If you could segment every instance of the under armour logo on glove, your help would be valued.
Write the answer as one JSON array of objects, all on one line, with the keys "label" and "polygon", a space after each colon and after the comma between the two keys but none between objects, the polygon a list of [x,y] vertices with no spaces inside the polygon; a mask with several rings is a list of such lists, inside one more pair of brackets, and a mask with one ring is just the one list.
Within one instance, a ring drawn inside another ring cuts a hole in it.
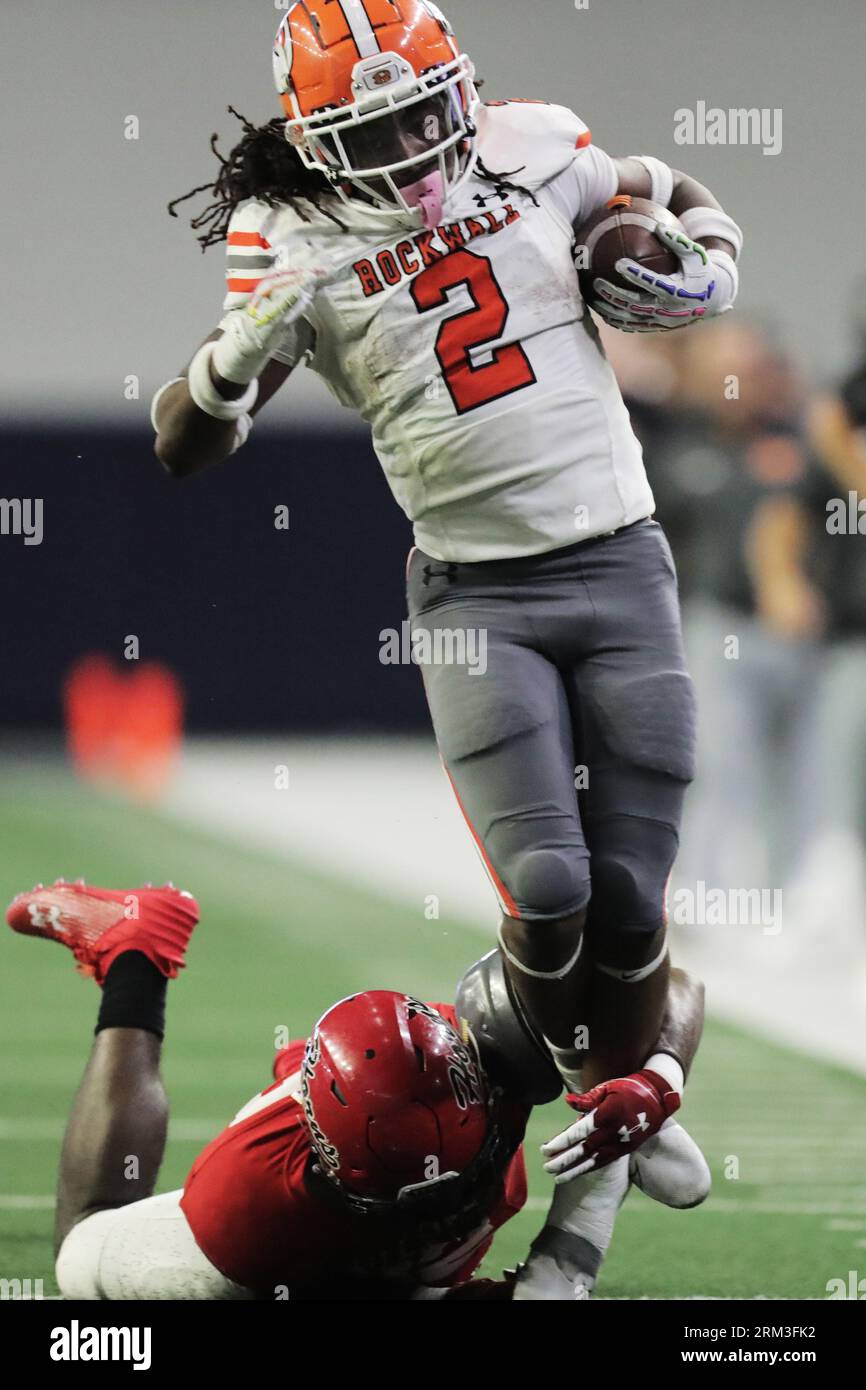
[{"label": "under armour logo on glove", "polygon": [[542,1146],[546,1171],[554,1176],[557,1184],[566,1183],[587,1172],[602,1168],[626,1153],[633,1152],[646,1142],[680,1106],[680,1096],[661,1075],[646,1068],[638,1073],[606,1082],[581,1095],[568,1094],[567,1103],[582,1113],[580,1119]]},{"label": "under armour logo on glove", "polygon": [[622,1143],[629,1143],[630,1137],[636,1133],[641,1133],[650,1129],[650,1126],[647,1120],[646,1112],[641,1112],[638,1116],[638,1122],[634,1127],[622,1126],[618,1132]]}]

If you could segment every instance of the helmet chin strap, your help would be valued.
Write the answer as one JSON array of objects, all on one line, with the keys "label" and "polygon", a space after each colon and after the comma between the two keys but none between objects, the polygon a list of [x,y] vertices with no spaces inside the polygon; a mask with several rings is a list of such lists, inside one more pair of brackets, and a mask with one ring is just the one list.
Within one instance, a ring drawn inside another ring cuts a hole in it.
[{"label": "helmet chin strap", "polygon": [[406,185],[400,190],[403,197],[409,206],[419,209],[423,212],[425,229],[434,230],[442,221],[445,197],[444,181],[440,171],[436,170],[410,185]]}]

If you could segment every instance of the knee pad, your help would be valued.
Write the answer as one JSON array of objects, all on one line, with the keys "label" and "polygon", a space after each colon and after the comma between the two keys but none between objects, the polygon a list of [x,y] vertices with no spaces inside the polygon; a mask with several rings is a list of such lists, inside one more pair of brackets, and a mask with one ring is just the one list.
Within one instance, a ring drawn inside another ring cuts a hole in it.
[{"label": "knee pad", "polygon": [[665,891],[678,846],[678,838],[673,828],[660,822],[622,816],[600,828],[601,845],[593,852],[591,867],[592,892],[588,919],[597,961],[632,971],[663,959],[666,922]]},{"label": "knee pad", "polygon": [[525,851],[517,857],[511,871],[514,898],[521,907],[521,919],[538,922],[552,922],[569,917],[585,908],[590,896],[590,881],[588,856],[553,848],[540,847]]}]

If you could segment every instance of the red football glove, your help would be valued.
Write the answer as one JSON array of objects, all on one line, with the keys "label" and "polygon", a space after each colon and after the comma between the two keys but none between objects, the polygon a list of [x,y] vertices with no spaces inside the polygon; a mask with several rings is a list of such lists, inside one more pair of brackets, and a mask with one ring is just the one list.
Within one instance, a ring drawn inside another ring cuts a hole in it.
[{"label": "red football glove", "polygon": [[659,1130],[664,1121],[678,1109],[681,1102],[680,1095],[656,1072],[646,1069],[631,1075],[602,1083],[583,1095],[567,1095],[567,1103],[583,1114],[580,1119],[541,1147],[547,1161],[544,1165],[546,1171],[554,1176],[557,1184],[568,1182],[588,1171],[602,1168],[623,1155],[633,1152]]}]

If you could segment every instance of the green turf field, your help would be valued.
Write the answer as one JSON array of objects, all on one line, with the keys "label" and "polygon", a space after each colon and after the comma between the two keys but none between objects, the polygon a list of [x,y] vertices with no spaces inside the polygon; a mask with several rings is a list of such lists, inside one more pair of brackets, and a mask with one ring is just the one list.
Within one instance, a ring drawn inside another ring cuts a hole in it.
[{"label": "green turf field", "polygon": [[[268,1078],[275,1030],[283,1025],[300,1036],[329,1002],[354,989],[385,986],[446,999],[463,968],[484,949],[478,932],[455,922],[432,922],[303,867],[259,856],[85,791],[59,771],[18,771],[12,766],[0,792],[0,898],[63,874],[119,887],[169,879],[197,894],[204,914],[190,950],[189,968],[170,989],[165,1073],[172,1104],[172,1126],[161,1188],[179,1186],[196,1152]],[[713,1195],[698,1212],[672,1213],[634,1192],[621,1215],[598,1293],[608,1298],[755,1297],[825,1298],[827,1281],[866,1266],[866,1081],[711,1022],[681,1116],[707,1154],[715,1177]],[[4,1065],[0,1082],[0,1278],[44,1278],[46,1293],[55,1291],[50,1250],[51,1196],[64,1115],[85,1059],[96,1011],[97,989],[75,975],[70,955],[59,946],[4,933],[0,974],[0,1032]],[[487,1267],[492,1272],[518,1261],[541,1222],[546,1186],[536,1146],[559,1126],[559,1105],[536,1113],[529,1136],[530,1208],[500,1233]]]}]

